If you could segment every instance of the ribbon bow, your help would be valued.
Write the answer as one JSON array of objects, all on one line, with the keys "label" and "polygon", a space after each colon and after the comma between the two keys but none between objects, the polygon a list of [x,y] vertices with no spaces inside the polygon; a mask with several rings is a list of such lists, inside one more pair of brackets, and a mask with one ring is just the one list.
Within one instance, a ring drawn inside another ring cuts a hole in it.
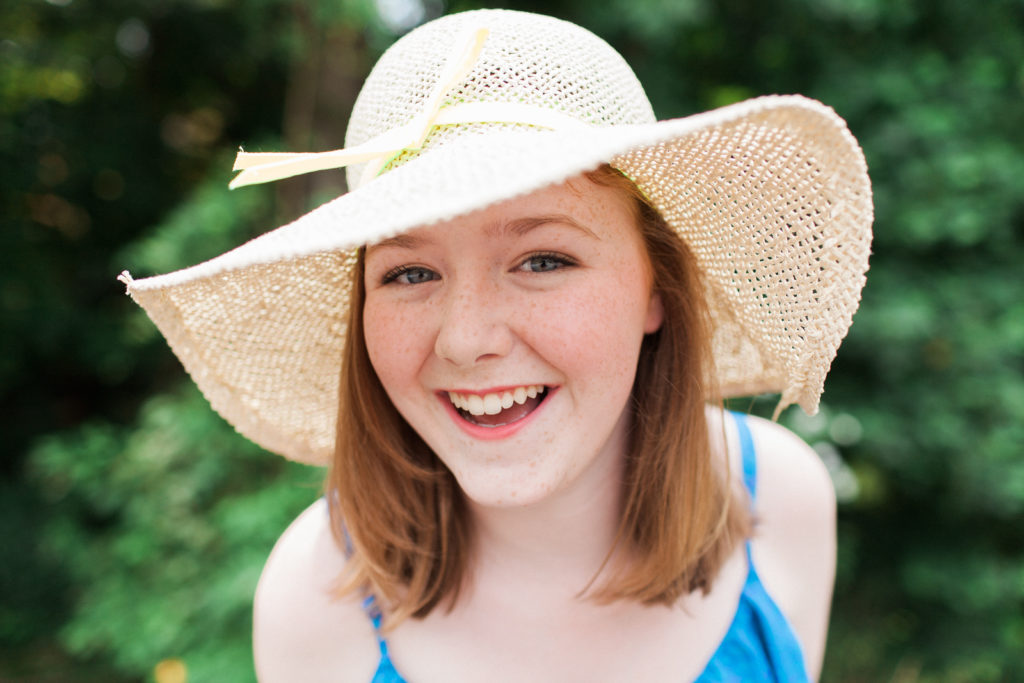
[{"label": "ribbon bow", "polygon": [[552,129],[587,126],[584,122],[567,115],[537,106],[502,102],[469,102],[442,107],[442,101],[449,91],[469,73],[479,56],[490,32],[486,27],[475,30],[461,50],[453,53],[446,62],[438,81],[421,112],[406,124],[389,130],[354,147],[317,153],[250,153],[239,150],[233,169],[243,171],[228,184],[231,189],[243,186],[268,182],[316,171],[343,167],[369,161],[360,180],[360,185],[375,177],[390,160],[403,151],[420,149],[431,131],[436,126],[467,123],[510,123],[532,125]]}]

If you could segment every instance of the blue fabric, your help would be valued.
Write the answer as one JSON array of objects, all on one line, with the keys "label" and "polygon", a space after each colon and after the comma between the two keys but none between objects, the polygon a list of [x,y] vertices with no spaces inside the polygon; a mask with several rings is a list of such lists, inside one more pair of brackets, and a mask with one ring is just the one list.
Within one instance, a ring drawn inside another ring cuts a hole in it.
[{"label": "blue fabric", "polygon": [[[695,683],[801,683],[809,680],[805,670],[801,648],[787,620],[765,589],[754,567],[748,541],[746,548],[749,569],[737,610],[728,631]],[[369,596],[364,602],[364,608],[373,623],[381,654],[379,665],[371,683],[408,683],[396,670],[389,656],[386,641],[380,634],[381,617],[373,596]],[[733,413],[739,432],[745,484],[753,501],[756,494],[756,457],[752,438],[744,414]]]},{"label": "blue fabric", "polygon": [[756,496],[756,474],[757,468],[756,455],[751,433],[744,414],[740,413],[731,413],[736,424],[740,442],[744,483],[750,495],[752,503]]},{"label": "blue fabric", "polygon": [[380,652],[380,661],[371,683],[407,683],[396,670],[389,656],[386,640],[381,636],[381,615],[376,603],[374,596],[370,595],[363,602],[363,608],[372,621],[377,638]]},{"label": "blue fabric", "polygon": [[[746,549],[749,570],[738,607],[728,632],[695,683],[744,682],[799,682],[810,681],[805,669],[801,647],[793,631],[785,617],[765,589],[758,575],[751,556],[751,547],[748,541]],[[745,415],[733,413],[739,432],[745,482],[753,502],[756,496],[756,457],[753,442]]]}]

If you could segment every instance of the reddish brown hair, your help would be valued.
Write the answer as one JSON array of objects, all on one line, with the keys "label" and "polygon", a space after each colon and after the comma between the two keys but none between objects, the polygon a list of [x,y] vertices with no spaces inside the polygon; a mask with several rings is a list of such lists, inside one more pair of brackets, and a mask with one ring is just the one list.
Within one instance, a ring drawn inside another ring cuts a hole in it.
[{"label": "reddish brown hair", "polygon": [[[620,190],[631,200],[650,263],[655,291],[660,295],[665,314],[661,329],[643,340],[632,395],[633,421],[623,483],[623,507],[616,545],[627,549],[608,580],[591,592],[599,602],[630,598],[646,604],[671,604],[695,589],[707,590],[735,543],[750,533],[749,513],[744,505],[735,503],[728,478],[712,457],[705,410],[705,398],[714,394],[710,320],[700,274],[692,253],[633,183],[608,165],[584,175],[592,182]],[[332,526],[338,541],[352,549],[339,589],[371,591],[387,608],[391,626],[410,616],[425,616],[443,600],[453,604],[464,580],[473,545],[467,509],[454,477],[392,406],[370,363],[363,332],[364,275],[361,257],[353,275],[349,324],[342,365],[336,450],[326,483]]]}]

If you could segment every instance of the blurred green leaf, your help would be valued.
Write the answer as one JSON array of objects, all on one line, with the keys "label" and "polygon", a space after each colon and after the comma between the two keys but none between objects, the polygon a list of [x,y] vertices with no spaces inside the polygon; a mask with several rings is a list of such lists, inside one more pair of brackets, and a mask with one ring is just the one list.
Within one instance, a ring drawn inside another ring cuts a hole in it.
[{"label": "blurred green leaf", "polygon": [[[339,191],[340,173],[271,188],[225,189],[237,145],[315,149],[339,145],[346,110],[367,67],[392,38],[369,0],[88,2],[73,1],[0,4],[0,337],[0,408],[7,451],[0,465],[0,500],[5,562],[0,571],[0,678],[18,680],[140,680],[162,662],[182,661],[192,681],[251,678],[249,611],[253,585],[273,541],[297,511],[318,495],[319,474],[262,453],[215,416],[191,385],[150,322],[124,295],[114,276],[125,267],[138,276],[170,271],[220,254]],[[839,573],[824,681],[1024,681],[1024,540],[1024,277],[1024,6],[1019,1],[821,0],[616,0],[606,3],[554,0],[511,5],[562,16],[594,30],[622,53],[640,77],[660,117],[681,116],[762,93],[801,92],[834,106],[864,147],[873,182],[876,211],[874,253],[862,306],[832,368],[820,418],[803,421],[791,410],[782,419],[817,447],[841,491]],[[736,407],[770,413],[773,401],[759,396]],[[474,0],[450,0],[448,10],[475,8]]]}]

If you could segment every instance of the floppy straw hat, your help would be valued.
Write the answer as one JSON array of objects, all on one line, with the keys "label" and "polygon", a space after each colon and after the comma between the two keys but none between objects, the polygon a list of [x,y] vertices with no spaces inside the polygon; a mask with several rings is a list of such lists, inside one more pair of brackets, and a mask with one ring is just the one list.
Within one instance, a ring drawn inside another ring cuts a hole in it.
[{"label": "floppy straw hat", "polygon": [[828,107],[800,96],[768,96],[681,119],[657,122],[640,84],[624,60],[605,42],[578,26],[554,18],[511,11],[483,10],[447,16],[419,27],[395,43],[378,61],[354,105],[344,150],[319,154],[239,155],[235,186],[345,165],[351,190],[292,222],[205,263],[165,275],[136,280],[122,273],[130,295],[147,311],[209,401],[239,432],[266,448],[298,461],[323,464],[333,452],[341,353],[349,305],[350,278],[357,247],[420,226],[456,217],[610,163],[632,179],[694,252],[705,278],[714,325],[713,350],[723,397],[781,391],[780,408],[796,402],[809,413],[816,411],[826,373],[859,303],[869,256],[872,215],[871,191],[863,154],[842,120]]}]

